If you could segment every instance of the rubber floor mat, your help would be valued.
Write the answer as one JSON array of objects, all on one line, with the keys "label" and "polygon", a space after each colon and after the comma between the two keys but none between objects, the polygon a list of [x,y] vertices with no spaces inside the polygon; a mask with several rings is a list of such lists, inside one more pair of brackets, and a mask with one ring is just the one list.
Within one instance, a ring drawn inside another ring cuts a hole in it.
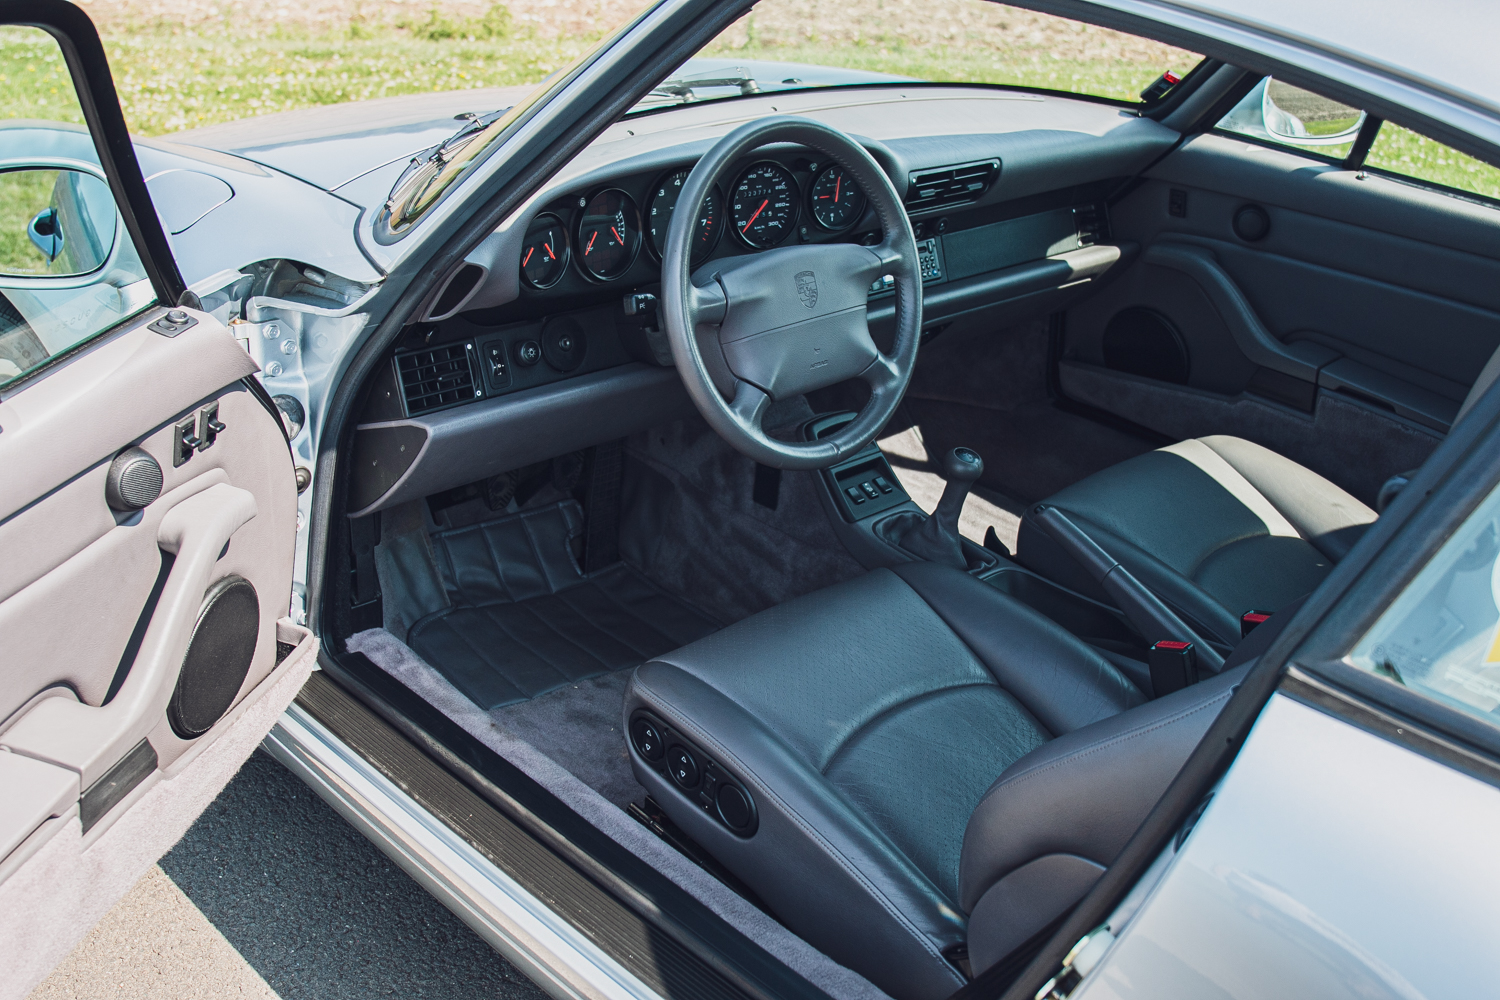
[{"label": "rubber floor mat", "polygon": [[476,705],[489,710],[525,701],[574,682],[632,666],[714,632],[720,625],[664,592],[623,562],[586,576],[575,559],[571,543],[585,530],[582,510],[575,501],[568,501],[433,535],[433,547],[451,606],[423,618],[412,627],[406,642]]}]

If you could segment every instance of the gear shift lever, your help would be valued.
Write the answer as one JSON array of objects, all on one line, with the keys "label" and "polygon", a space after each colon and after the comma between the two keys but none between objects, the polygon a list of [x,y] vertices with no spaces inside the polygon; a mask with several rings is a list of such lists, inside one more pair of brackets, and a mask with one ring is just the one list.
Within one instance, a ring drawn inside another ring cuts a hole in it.
[{"label": "gear shift lever", "polygon": [[933,514],[901,538],[901,547],[922,558],[964,569],[967,565],[960,540],[959,519],[965,500],[973,485],[983,473],[983,461],[977,453],[965,447],[956,447],[944,456],[941,468],[947,485]]}]

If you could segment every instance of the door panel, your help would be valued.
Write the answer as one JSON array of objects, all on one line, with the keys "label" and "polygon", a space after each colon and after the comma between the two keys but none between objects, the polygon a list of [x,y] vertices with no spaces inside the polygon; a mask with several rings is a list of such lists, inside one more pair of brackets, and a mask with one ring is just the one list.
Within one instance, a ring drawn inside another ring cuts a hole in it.
[{"label": "door panel", "polygon": [[[227,330],[203,313],[195,327],[169,339],[140,322],[0,402],[0,467],[15,471],[0,488],[0,550],[17,555],[0,561],[0,633],[4,638],[0,693],[0,788],[0,895],[17,893],[35,862],[56,877],[70,858],[82,867],[70,875],[83,889],[16,908],[0,903],[0,939],[25,938],[39,907],[64,906],[60,913],[93,912],[116,886],[122,893],[183,831],[217,789],[187,763],[227,740],[241,756],[215,770],[226,781],[293,695],[313,663],[315,641],[287,619],[297,498],[292,463],[280,423],[241,379],[255,367]],[[258,598],[243,680],[229,693],[228,712],[203,734],[187,739],[173,725],[168,712],[196,631],[206,596],[221,580],[248,580]],[[164,477],[160,497],[137,512],[115,512],[106,503],[106,480],[114,455],[134,446],[155,460]],[[219,428],[212,443],[180,463],[180,426],[190,421],[201,435],[201,414],[215,405]],[[77,937],[32,943],[57,960]],[[116,825],[130,830],[129,843],[104,846]],[[87,470],[55,483],[68,467]],[[63,923],[80,935],[92,924]],[[31,954],[15,956],[30,968]]]},{"label": "door panel", "polygon": [[[38,64],[67,69],[88,98],[56,112],[62,121],[35,122],[32,105],[0,108],[6,152],[0,180],[0,516],[0,970],[0,999],[24,996],[186,829],[263,738],[313,668],[318,643],[288,618],[297,516],[294,467],[280,415],[253,377],[258,368],[224,326],[203,311],[164,308],[179,301],[181,281],[140,173],[96,35],[79,8],[57,0],[31,0],[23,14],[34,27],[0,26],[0,42],[27,47]],[[53,139],[70,145],[66,163],[43,148]]]},{"label": "door panel", "polygon": [[[1419,464],[1446,432],[1483,365],[1500,345],[1500,209],[1375,175],[1362,175],[1303,155],[1212,134],[1195,137],[1148,172],[1145,181],[1112,207],[1111,224],[1118,238],[1137,240],[1147,249],[1129,274],[1068,314],[1060,381],[1073,397],[1173,436],[1227,433],[1248,437],[1308,464],[1369,503],[1385,478]],[[1185,386],[1168,385],[1141,369],[1106,361],[1111,320],[1131,306],[1146,307],[1167,320],[1186,349],[1189,373]],[[1267,358],[1245,348],[1245,323],[1225,307],[1225,294],[1205,274],[1205,261],[1249,310],[1249,324],[1262,326],[1283,358]],[[1236,216],[1249,206],[1259,210],[1270,228],[1256,239],[1236,229]],[[1183,266],[1184,253],[1197,256],[1200,267]]]}]

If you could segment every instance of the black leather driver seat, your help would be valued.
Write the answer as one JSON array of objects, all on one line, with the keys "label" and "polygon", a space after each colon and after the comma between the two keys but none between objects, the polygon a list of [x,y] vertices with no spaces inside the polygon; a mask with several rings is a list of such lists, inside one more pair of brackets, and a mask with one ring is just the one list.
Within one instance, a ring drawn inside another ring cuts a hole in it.
[{"label": "black leather driver seat", "polygon": [[[930,563],[880,570],[774,608],[637,668],[624,708],[636,776],[676,823],[753,889],[787,927],[900,1000],[939,1000],[964,983],[952,957],[966,945],[976,972],[999,959],[1081,898],[1151,808],[1228,695],[1238,670],[1151,703],[1107,660],[1043,617],[961,571]],[[725,783],[750,795],[755,817],[723,807]],[[667,773],[684,749],[693,758],[685,788]]]},{"label": "black leather driver seat", "polygon": [[[1228,435],[1188,440],[1127,460],[1067,487],[1042,503],[1059,508],[1083,531],[1190,624],[1228,648],[1240,640],[1240,616],[1249,611],[1275,612],[1293,599],[1314,590],[1378,516],[1375,511],[1321,476],[1262,446]],[[1017,560],[1075,591],[1110,600],[1078,563],[1032,519],[1030,510],[1020,526]]]}]

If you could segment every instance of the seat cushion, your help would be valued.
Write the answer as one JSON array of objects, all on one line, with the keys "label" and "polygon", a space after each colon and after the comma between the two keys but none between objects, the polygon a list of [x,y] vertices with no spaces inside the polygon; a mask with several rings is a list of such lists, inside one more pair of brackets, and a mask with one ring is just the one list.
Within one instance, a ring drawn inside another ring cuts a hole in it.
[{"label": "seat cushion", "polygon": [[922,562],[865,576],[778,606],[638,668],[626,696],[626,717],[645,709],[687,738],[748,789],[756,804],[759,825],[748,839],[733,834],[631,749],[636,776],[674,820],[757,893],[781,920],[820,949],[902,1000],[945,997],[964,981],[942,953],[965,940],[966,919],[959,905],[959,862],[970,814],[1005,767],[1062,733],[1113,715],[1145,700],[1106,660],[1046,619],[959,570]]},{"label": "seat cushion", "polygon": [[[1238,437],[1216,436],[1184,441],[1113,466],[1062,490],[1044,503],[1057,507],[1190,623],[1225,645],[1233,645],[1240,637],[1239,617],[1249,609],[1272,612],[1315,588],[1376,518],[1375,512],[1327,480],[1274,452]],[[1086,595],[1104,597],[1093,578],[1028,517],[1023,518],[1016,556],[1023,564]]]}]

